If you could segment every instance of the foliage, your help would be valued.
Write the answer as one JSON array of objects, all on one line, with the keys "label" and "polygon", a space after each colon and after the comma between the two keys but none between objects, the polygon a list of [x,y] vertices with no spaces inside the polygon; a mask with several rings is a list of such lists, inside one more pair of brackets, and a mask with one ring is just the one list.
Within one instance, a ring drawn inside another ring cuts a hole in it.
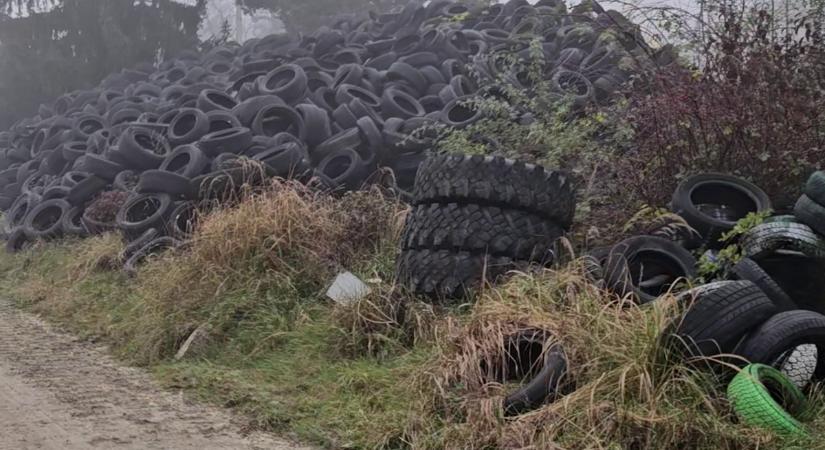
[{"label": "foliage", "polygon": [[105,191],[98,195],[89,205],[86,209],[84,214],[91,219],[104,223],[113,223],[119,210],[129,197],[128,193],[120,191]]},{"label": "foliage", "polygon": [[821,34],[808,18],[799,19],[795,34],[773,37],[771,16],[767,10],[725,7],[726,2],[714,2],[717,7],[710,10],[721,27],[698,43],[704,65],[698,70],[676,67],[650,73],[643,83],[640,79],[630,97],[630,109],[626,118],[635,135],[634,144],[617,157],[617,176],[629,189],[628,201],[655,204],[664,203],[680,180],[694,172],[707,171],[731,173],[749,178],[777,199],[781,206],[788,204],[797,196],[802,183],[810,172],[819,168],[825,154],[825,46]]},{"label": "foliage", "polygon": [[772,214],[771,210],[756,212],[752,212],[737,222],[733,229],[725,233],[721,236],[720,241],[726,243],[725,247],[715,254],[707,252],[703,253],[699,259],[697,269],[700,279],[706,282],[712,281],[725,275],[725,271],[740,261],[743,258],[741,246],[737,243],[739,238],[755,227],[763,223]]}]

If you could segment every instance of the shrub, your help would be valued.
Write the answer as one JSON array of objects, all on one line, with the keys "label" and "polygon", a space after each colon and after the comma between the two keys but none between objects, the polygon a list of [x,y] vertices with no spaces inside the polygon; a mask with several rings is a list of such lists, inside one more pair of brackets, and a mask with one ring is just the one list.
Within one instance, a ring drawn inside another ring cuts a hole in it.
[{"label": "shrub", "polygon": [[92,201],[86,209],[85,214],[91,219],[104,223],[113,223],[118,211],[128,198],[129,194],[121,191],[107,191],[102,193]]},{"label": "shrub", "polygon": [[744,176],[762,187],[782,206],[796,197],[800,186],[811,171],[820,168],[825,152],[825,57],[825,44],[808,17],[798,19],[796,28],[784,34],[776,31],[776,23],[765,9],[735,10],[723,5],[710,10],[716,25],[699,44],[701,71],[676,66],[651,73],[630,95],[630,107],[626,119],[634,131],[634,145],[616,158],[616,175],[627,188],[630,202],[660,205],[667,201],[680,179],[699,171],[725,172]]}]

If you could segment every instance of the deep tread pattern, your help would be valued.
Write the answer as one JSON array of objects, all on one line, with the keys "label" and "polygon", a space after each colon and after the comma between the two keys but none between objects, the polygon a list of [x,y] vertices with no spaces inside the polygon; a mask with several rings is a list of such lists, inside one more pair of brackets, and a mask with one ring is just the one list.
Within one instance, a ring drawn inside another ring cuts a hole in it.
[{"label": "deep tread pattern", "polygon": [[515,267],[513,262],[510,258],[475,254],[467,252],[453,252],[445,250],[407,250],[402,252],[398,259],[397,277],[399,282],[415,293],[436,299],[448,299],[462,297],[473,287],[484,279],[491,281]]},{"label": "deep tread pattern", "polygon": [[434,155],[423,162],[418,170],[414,191],[414,204],[437,203],[473,203],[525,210],[549,219],[564,227],[569,227],[572,222],[575,206],[575,190],[572,182],[563,172],[548,170],[540,166],[500,157],[476,155]]},{"label": "deep tread pattern", "polygon": [[762,269],[756,262],[749,258],[743,258],[740,262],[733,266],[731,270],[738,279],[751,281],[759,287],[774,303],[777,307],[779,311],[784,311],[798,309],[796,305],[769,274]]},{"label": "deep tread pattern", "polygon": [[[802,434],[806,433],[804,426],[793,415],[805,413],[806,405],[806,399],[800,390],[785,376],[771,367],[760,364],[751,364],[746,367],[734,377],[727,389],[727,394],[735,411],[742,421],[751,426],[766,428],[781,434]],[[769,379],[772,381],[771,385],[779,388],[783,401],[782,405],[774,399],[764,382]]]},{"label": "deep tread pattern", "polygon": [[402,239],[402,249],[463,250],[476,253],[485,253],[495,256],[504,256],[519,260],[536,260],[547,261],[552,259],[552,248],[555,241],[563,235],[562,227],[533,214],[516,210],[451,203],[446,205],[438,204],[420,205],[413,208],[407,218]]},{"label": "deep tread pattern", "polygon": [[[738,353],[752,363],[773,364],[780,363],[782,355],[802,344],[813,344],[817,346],[819,355],[825,354],[825,316],[816,312],[804,310],[796,310],[779,313],[772,317],[755,330]],[[814,378],[818,380],[825,378],[825,358],[819,358],[814,373]]]},{"label": "deep tread pattern", "polygon": [[798,346],[781,357],[777,363],[782,373],[786,375],[797,387],[802,388],[808,385],[813,377],[815,372],[819,354],[817,346],[813,344],[803,344]]},{"label": "deep tread pattern", "polygon": [[740,339],[751,330],[758,326],[776,312],[776,307],[760,288],[750,281],[730,281],[717,283],[713,288],[705,289],[698,294],[675,332],[688,346],[689,352],[696,356],[709,356],[732,352]]},{"label": "deep tread pattern", "polygon": [[808,226],[800,223],[768,223],[756,226],[742,237],[741,244],[744,256],[754,259],[771,253],[780,249],[798,251],[809,257],[821,259],[825,257],[825,241],[820,237]]}]

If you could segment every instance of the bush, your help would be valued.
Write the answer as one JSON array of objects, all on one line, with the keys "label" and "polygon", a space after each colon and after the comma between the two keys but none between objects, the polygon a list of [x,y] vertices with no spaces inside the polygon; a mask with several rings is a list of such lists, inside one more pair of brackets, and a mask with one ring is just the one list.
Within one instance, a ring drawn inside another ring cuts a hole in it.
[{"label": "bush", "polygon": [[717,6],[712,12],[717,28],[708,33],[700,48],[701,72],[681,67],[672,67],[652,73],[630,94],[630,106],[626,118],[635,133],[634,145],[616,158],[616,174],[630,194],[627,199],[632,202],[660,205],[668,201],[678,181],[694,172],[709,171],[732,173],[746,177],[763,188],[782,206],[795,199],[802,184],[811,171],[820,168],[825,154],[825,70],[825,44],[808,17],[797,20],[795,29],[783,34],[776,30],[776,21],[764,10],[736,10]]},{"label": "bush", "polygon": [[129,193],[118,191],[108,191],[102,193],[92,201],[86,209],[85,215],[91,219],[104,223],[113,223],[119,210],[129,197]]}]

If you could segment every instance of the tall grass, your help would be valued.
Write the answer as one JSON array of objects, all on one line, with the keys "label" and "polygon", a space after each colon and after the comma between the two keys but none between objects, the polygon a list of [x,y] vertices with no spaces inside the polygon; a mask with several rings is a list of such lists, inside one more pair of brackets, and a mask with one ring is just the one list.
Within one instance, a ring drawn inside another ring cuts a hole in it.
[{"label": "tall grass", "polygon": [[[810,393],[817,407],[810,437],[793,440],[738,424],[718,379],[661,351],[660,335],[677,313],[676,300],[668,297],[644,308],[623,303],[589,282],[579,261],[560,267],[513,274],[510,281],[480,290],[469,303],[437,308],[401,291],[393,282],[394,257],[405,208],[373,191],[332,198],[299,186],[277,182],[266,189],[245,194],[236,205],[213,211],[205,218],[194,240],[185,248],[151,259],[132,280],[116,270],[123,245],[118,235],[107,235],[80,241],[45,244],[17,254],[0,257],[0,288],[25,306],[86,336],[101,338],[129,362],[149,366],[167,386],[186,389],[201,398],[246,412],[256,427],[288,433],[333,448],[383,448],[748,449],[821,448],[825,403],[818,387]],[[521,416],[504,417],[502,399],[519,384],[502,380],[506,336],[528,328],[546,330],[563,350],[570,366],[558,400]],[[322,296],[327,283],[341,269],[352,270],[370,285],[372,293],[351,305],[335,305]],[[178,362],[172,358],[179,345],[196,327],[206,324],[211,331],[206,347]]]}]

